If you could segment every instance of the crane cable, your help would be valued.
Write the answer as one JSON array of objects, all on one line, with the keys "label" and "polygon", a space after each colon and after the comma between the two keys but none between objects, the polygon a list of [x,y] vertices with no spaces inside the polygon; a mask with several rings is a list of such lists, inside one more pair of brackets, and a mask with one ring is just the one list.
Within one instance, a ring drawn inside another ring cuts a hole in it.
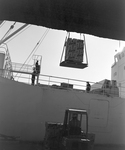
[{"label": "crane cable", "polygon": [[15,35],[13,36],[15,37],[13,37],[6,42],[7,43],[8,43],[16,37],[18,36],[23,32],[28,29],[31,25],[30,24],[26,27],[24,28],[26,29],[24,29]]},{"label": "crane cable", "polygon": [[[47,35],[50,29],[47,29],[44,33],[43,37],[40,39],[38,43],[39,43],[37,48],[36,49],[33,54],[34,55],[43,41]],[[29,63],[31,59],[30,57],[30,60],[27,62]]]},{"label": "crane cable", "polygon": [[[25,61],[22,65],[19,71],[21,71],[21,70],[26,63],[28,59],[29,59],[32,54],[34,52],[35,53],[40,45],[42,43],[49,31],[49,29],[46,29],[46,30],[42,36],[33,49]],[[17,77],[18,72],[14,77],[14,78]],[[19,76],[18,77],[17,82],[18,80],[21,75]],[[30,61],[31,60],[29,60],[29,61]]]},{"label": "crane cable", "polygon": [[16,23],[15,21],[13,24],[14,25],[11,25],[9,29],[5,34],[1,40],[1,42],[4,38],[5,40],[5,38],[10,32],[14,27]]},{"label": "crane cable", "polygon": [[0,24],[0,28],[4,25],[6,21],[4,21]]}]

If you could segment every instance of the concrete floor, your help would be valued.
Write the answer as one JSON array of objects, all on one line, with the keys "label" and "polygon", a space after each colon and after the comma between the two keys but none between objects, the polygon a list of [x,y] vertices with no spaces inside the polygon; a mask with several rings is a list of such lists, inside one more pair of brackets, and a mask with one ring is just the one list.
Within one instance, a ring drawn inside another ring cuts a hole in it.
[{"label": "concrete floor", "polygon": [[94,150],[125,150],[125,147],[117,146],[103,146],[95,145],[94,148]]},{"label": "concrete floor", "polygon": [[43,148],[42,144],[28,143],[21,142],[17,142],[3,141],[1,142],[0,140],[0,150],[42,150]]},{"label": "concrete floor", "polygon": [[[30,143],[28,142],[29,143],[24,142],[20,142],[16,141],[15,142],[7,141],[0,141],[0,150],[43,150],[43,144]],[[109,146],[105,146],[95,145],[94,150],[125,150],[125,147],[121,147]]]}]

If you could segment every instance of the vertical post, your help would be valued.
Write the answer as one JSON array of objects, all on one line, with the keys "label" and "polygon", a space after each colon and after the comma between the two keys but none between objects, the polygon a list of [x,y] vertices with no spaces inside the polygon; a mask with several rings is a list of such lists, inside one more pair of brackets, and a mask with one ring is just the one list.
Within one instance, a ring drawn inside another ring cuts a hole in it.
[{"label": "vertical post", "polygon": [[49,80],[48,85],[50,85],[50,77],[49,75]]},{"label": "vertical post", "polygon": [[68,79],[68,85],[69,83],[69,77]]},{"label": "vertical post", "polygon": [[66,39],[65,37],[65,42],[63,47],[63,51],[61,56],[60,63],[60,65],[63,60],[63,54],[64,56],[67,55],[63,53],[66,52],[65,49],[66,51],[67,41],[70,36],[70,32],[67,32]]},{"label": "vertical post", "polygon": [[86,112],[86,140],[88,137],[88,114]]},{"label": "vertical post", "polygon": [[36,83],[38,86],[39,78],[39,74],[37,74],[37,79]]},{"label": "vertical post", "polygon": [[122,93],[121,92],[121,83],[119,83],[119,97],[121,98]]},{"label": "vertical post", "polygon": [[[85,49],[86,61],[88,67],[88,59],[87,55],[86,44],[85,35],[83,33],[84,43],[84,44]],[[84,58],[83,57],[83,59],[84,59]]]}]

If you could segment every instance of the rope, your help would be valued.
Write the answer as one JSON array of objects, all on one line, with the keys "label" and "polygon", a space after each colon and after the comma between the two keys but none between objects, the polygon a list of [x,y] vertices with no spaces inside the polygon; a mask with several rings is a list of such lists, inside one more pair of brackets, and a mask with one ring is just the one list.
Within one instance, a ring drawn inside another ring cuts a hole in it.
[{"label": "rope", "polygon": [[6,42],[7,43],[8,43],[16,37],[18,36],[32,25],[27,25],[29,26],[25,27],[26,28],[15,35],[15,36]]},{"label": "rope", "polygon": [[[38,43],[39,43],[38,47],[36,49],[33,54],[34,55],[43,41],[47,35],[50,29],[47,29],[44,33],[44,34],[41,38]],[[30,57],[30,60],[27,62],[29,63],[31,59]]]},{"label": "rope", "polygon": [[[39,47],[41,43],[42,43],[49,31],[49,29],[46,29],[46,30],[42,36],[33,49],[23,64],[19,71],[22,69],[22,68],[26,63],[34,51],[34,53],[35,53]],[[15,77],[16,77],[18,73],[14,76]],[[18,80],[21,75],[20,75],[17,80]],[[29,62],[31,60],[30,58]]]},{"label": "rope", "polygon": [[9,29],[6,33],[1,40],[2,41],[10,32],[14,27],[14,25],[17,23],[15,22],[14,21],[13,25],[11,25]]},{"label": "rope", "polygon": [[0,28],[4,25],[6,21],[4,21],[0,24]]},{"label": "rope", "polygon": [[[25,64],[35,49],[37,47],[38,43],[36,45],[30,54],[25,61],[21,67],[19,71],[21,71],[22,68]],[[18,73],[14,76],[15,77],[16,77]],[[19,77],[18,76],[18,78],[19,78]]]}]

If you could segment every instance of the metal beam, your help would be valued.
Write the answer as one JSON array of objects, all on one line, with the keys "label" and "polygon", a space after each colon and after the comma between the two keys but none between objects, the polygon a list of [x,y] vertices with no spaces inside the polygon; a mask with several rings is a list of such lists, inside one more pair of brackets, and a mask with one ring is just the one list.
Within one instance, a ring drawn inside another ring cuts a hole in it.
[{"label": "metal beam", "polygon": [[0,41],[0,46],[2,44],[8,40],[19,32],[23,29],[29,25],[30,24],[26,24],[24,25],[18,29],[14,32],[4,39]]}]

